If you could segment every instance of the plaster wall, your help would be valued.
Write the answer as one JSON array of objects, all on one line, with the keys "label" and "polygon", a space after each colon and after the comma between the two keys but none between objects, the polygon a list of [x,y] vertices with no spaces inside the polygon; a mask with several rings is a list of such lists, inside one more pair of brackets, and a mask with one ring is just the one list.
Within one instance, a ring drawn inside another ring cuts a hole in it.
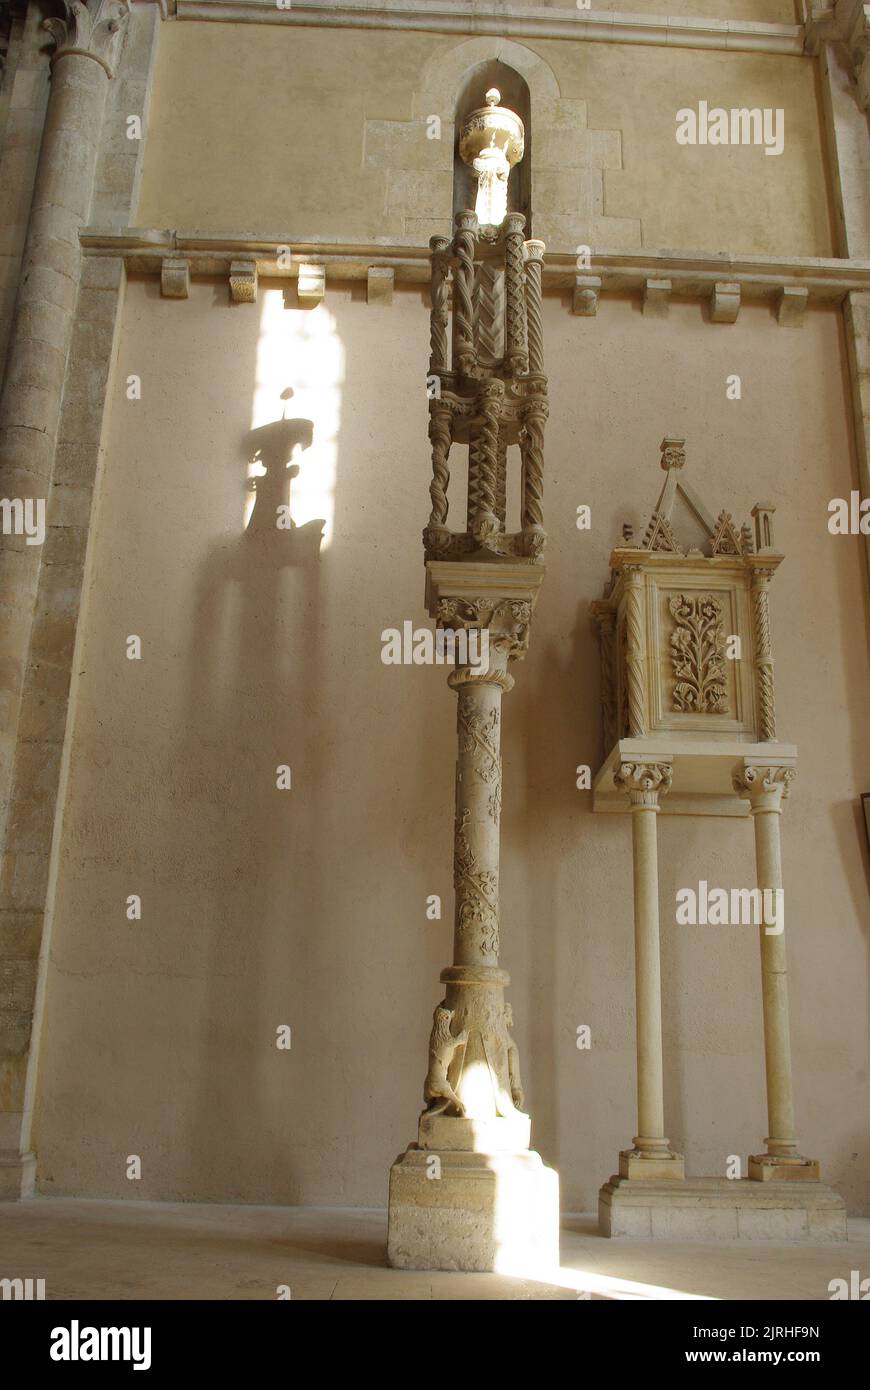
[{"label": "plaster wall", "polygon": [[[179,22],[162,25],[136,226],[271,233],[292,239],[401,240],[422,244],[449,225],[438,219],[451,204],[452,126],[444,124],[442,141],[427,139],[425,117],[434,112],[450,123],[456,92],[451,81],[443,106],[432,106],[457,49],[466,44],[470,67],[479,47],[489,56],[506,46],[498,40],[463,41],[458,35]],[[525,39],[507,47],[538,71],[540,85],[532,87],[532,139],[549,146],[548,166],[567,158],[569,172],[532,181],[536,231],[553,250],[569,250],[583,240],[602,247],[660,247],[777,255],[826,256],[834,253],[814,62],[808,58],[637,45]],[[711,107],[781,109],[784,113],[785,148],[779,156],[766,155],[762,146],[679,146],[675,140],[676,111],[704,101]],[[541,104],[540,90],[558,92],[569,105],[556,115]]]},{"label": "plaster wall", "polygon": [[[296,309],[292,287],[263,283],[258,307],[228,305],[226,283],[194,282],[189,301],[164,301],[153,279],[128,285],[88,576],[66,805],[62,819],[37,1130],[40,1192],[117,1197],[384,1205],[389,1164],[414,1136],[439,971],[450,960],[454,700],[441,669],[382,665],[381,630],[425,622],[420,534],[428,509],[425,390],[428,318],[421,292],[399,288],[391,308],[367,306],[364,287],[332,287],[316,310]],[[675,301],[665,321],[642,317],[637,300],[606,299],[595,319],[576,318],[557,296],[544,305],[552,410],[547,436],[547,574],[526,660],[504,705],[503,942],[536,1148],[561,1171],[563,1208],[588,1209],[634,1131],[633,959],[629,819],[591,814],[591,793],[575,790],[575,767],[600,761],[597,655],[587,613],[625,519],[641,528],[659,490],[658,441],[666,432],[688,436],[688,476],[709,502],[743,519],[756,499],[775,499],[777,538],[787,555],[771,593],[780,736],[799,744],[799,773],[783,823],[798,1129],[804,1146],[856,1213],[868,1212],[868,858],[857,796],[868,786],[866,591],[859,538],[828,535],[827,502],[856,486],[840,312],[812,308],[802,330],[781,329],[769,307],[745,306],[736,325],[710,325],[700,304]],[[723,1172],[727,1155],[755,1152],[765,1132],[758,942],[753,928],[676,927],[671,909],[678,886],[753,884],[751,823],[660,817],[667,1131],[694,1174]],[[314,428],[290,488],[297,531],[242,534],[251,430],[286,410]],[[304,526],[319,517],[328,523],[319,557]],[[740,373],[744,399],[726,401],[725,376]],[[577,505],[592,506],[592,532],[576,530]],[[142,895],[142,921],[126,920],[127,895]],[[442,895],[443,920],[426,920],[428,894]],[[142,401],[125,399],[128,375],[142,376]],[[292,766],[292,790],[276,790],[277,765]],[[126,1179],[129,1154],[143,1158],[141,1181]],[[128,635],[142,637],[142,660],[126,659]],[[576,1049],[578,1025],[592,1027],[592,1050]],[[292,1027],[292,1049],[276,1049],[279,1025]]]}]

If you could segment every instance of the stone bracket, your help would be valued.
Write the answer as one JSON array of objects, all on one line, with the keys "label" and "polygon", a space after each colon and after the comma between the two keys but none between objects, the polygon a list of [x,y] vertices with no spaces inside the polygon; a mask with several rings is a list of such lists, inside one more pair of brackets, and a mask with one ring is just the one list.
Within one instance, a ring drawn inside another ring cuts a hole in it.
[{"label": "stone bracket", "polygon": [[307,307],[314,307],[324,299],[326,286],[326,269],[322,264],[304,263],[299,265],[297,285],[297,295],[300,305]]},{"label": "stone bracket", "polygon": [[714,284],[711,300],[711,321],[719,323],[732,323],[736,321],[739,313],[741,302],[741,287],[739,283],[719,281]]},{"label": "stone bracket", "polygon": [[161,265],[161,293],[164,298],[188,299],[190,290],[190,264],[187,259],[177,258],[166,258]]},{"label": "stone bracket", "polygon": [[650,278],[645,281],[643,293],[643,312],[645,316],[658,317],[667,317],[672,290],[672,281],[667,278]]},{"label": "stone bracket", "polygon": [[602,281],[599,276],[577,276],[574,283],[573,304],[573,313],[582,316],[593,316],[597,314]]},{"label": "stone bracket", "polygon": [[388,267],[368,267],[367,278],[367,300],[369,304],[378,303],[386,305],[391,305],[393,298],[395,275],[395,271]]},{"label": "stone bracket", "polygon": [[231,298],[234,303],[255,303],[257,299],[258,281],[258,273],[256,261],[252,259],[237,259],[230,262],[229,286]]}]

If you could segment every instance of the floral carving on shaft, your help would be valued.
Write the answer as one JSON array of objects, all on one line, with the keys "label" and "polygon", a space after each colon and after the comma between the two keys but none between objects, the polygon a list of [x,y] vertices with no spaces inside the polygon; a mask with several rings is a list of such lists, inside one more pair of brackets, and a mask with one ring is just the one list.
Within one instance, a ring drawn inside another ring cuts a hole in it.
[{"label": "floral carving on shaft", "polygon": [[494,708],[486,715],[477,712],[474,698],[465,692],[460,695],[458,703],[458,720],[459,748],[461,753],[472,753],[475,771],[487,786],[498,782],[500,775],[500,760],[498,743],[500,718],[498,709]]},{"label": "floral carving on shaft", "polygon": [[671,596],[668,607],[676,623],[670,641],[673,672],[676,682],[672,695],[674,710],[686,713],[726,713],[728,708],[727,683],[723,653],[724,639],[721,601],[711,595],[693,595],[679,594]]},{"label": "floral carving on shaft", "polygon": [[456,830],[454,864],[454,884],[456,895],[457,928],[460,936],[471,936],[479,942],[482,953],[497,958],[499,949],[498,888],[498,871],[483,869],[468,839],[468,826],[470,812],[467,808],[463,811]]}]

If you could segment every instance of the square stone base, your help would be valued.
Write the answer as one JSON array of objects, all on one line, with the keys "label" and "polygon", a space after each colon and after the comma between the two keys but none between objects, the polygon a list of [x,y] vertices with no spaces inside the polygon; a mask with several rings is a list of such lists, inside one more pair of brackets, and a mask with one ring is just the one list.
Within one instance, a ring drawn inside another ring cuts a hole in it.
[{"label": "square stone base", "polygon": [[388,1242],[388,1262],[392,1267],[420,1270],[453,1270],[523,1274],[559,1268],[559,1202],[558,1177],[534,1151],[489,1154],[451,1150],[436,1152],[412,1146],[392,1166],[390,1176]]},{"label": "square stone base", "polygon": [[685,1241],[750,1240],[793,1241],[846,1241],[846,1207],[841,1197],[821,1182],[783,1182],[717,1178],[688,1179],[679,1184],[669,1180],[645,1181],[612,1177],[599,1193],[599,1229],[604,1236]]},{"label": "square stone base", "polygon": [[672,1151],[664,1151],[655,1157],[642,1154],[634,1150],[626,1150],[619,1153],[619,1177],[629,1179],[680,1181],[685,1179],[685,1166],[683,1156]]}]

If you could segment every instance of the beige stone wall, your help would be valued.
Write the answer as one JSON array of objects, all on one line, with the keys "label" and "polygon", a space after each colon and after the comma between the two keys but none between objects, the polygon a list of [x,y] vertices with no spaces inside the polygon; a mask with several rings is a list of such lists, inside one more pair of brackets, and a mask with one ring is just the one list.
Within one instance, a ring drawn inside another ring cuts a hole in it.
[{"label": "beige stone wall", "polygon": [[[532,138],[535,151],[534,228],[555,249],[570,249],[580,241],[607,248],[645,246],[784,255],[832,255],[833,239],[814,66],[810,58],[591,42],[463,40],[459,35],[180,22],[162,27],[142,190],[135,223],[139,226],[257,231],[302,240],[321,236],[346,241],[381,238],[425,244],[431,232],[443,230],[451,199],[453,101],[463,71],[497,50],[526,76],[532,92]],[[785,114],[785,149],[780,156],[767,156],[761,147],[680,147],[675,140],[675,112],[704,100],[711,106],[781,108]],[[425,116],[439,113],[445,122],[443,141],[427,140]],[[554,172],[560,158],[569,166],[562,176]]]},{"label": "beige stone wall", "polygon": [[[428,513],[425,391],[428,318],[421,293],[399,289],[391,309],[366,306],[364,287],[329,288],[325,304],[306,312],[275,282],[264,287],[257,308],[228,305],[226,284],[195,282],[190,301],[168,302],[153,279],[128,286],[80,653],[69,783],[61,836],[38,1129],[41,1191],[114,1196],[384,1205],[389,1164],[414,1136],[439,969],[449,961],[455,701],[441,670],[381,664],[381,629],[424,620],[420,530]],[[597,659],[586,609],[606,578],[608,552],[627,518],[641,525],[659,489],[658,442],[664,433],[686,433],[691,481],[741,519],[759,497],[777,500],[777,536],[788,557],[772,588],[780,734],[800,745],[799,774],[783,826],[799,1135],[855,1212],[870,1210],[867,1156],[867,846],[856,797],[868,786],[866,588],[858,539],[827,534],[827,501],[856,487],[839,313],[812,309],[802,330],[780,329],[770,308],[745,306],[735,326],[709,324],[697,303],[674,303],[666,321],[641,317],[637,301],[605,299],[596,319],[577,318],[555,297],[545,304],[552,410],[547,439],[548,572],[527,658],[504,705],[503,944],[538,1151],[560,1169],[564,1208],[587,1210],[634,1130],[633,959],[628,818],[593,816],[573,770],[600,760]],[[751,824],[661,818],[667,1131],[693,1173],[722,1172],[727,1154],[757,1152],[765,1124],[757,938],[751,928],[677,928],[670,907],[678,886],[752,883]],[[314,424],[291,495],[299,532],[262,541],[241,534],[250,428],[280,416],[284,387],[293,386],[291,413]],[[325,518],[326,546],[314,560],[300,525]],[[121,384],[131,372],[142,376],[142,402],[126,402]],[[726,401],[725,376],[741,373],[743,401]],[[429,893],[443,895],[443,921],[426,921]],[[275,790],[275,767],[292,765],[292,791]],[[575,529],[578,504],[592,505],[592,533]],[[126,1157],[142,1156],[142,1182],[126,1181]],[[592,1052],[575,1049],[577,1025],[592,1027]],[[125,900],[141,894],[143,921],[127,921]],[[292,1050],[275,1049],[278,1025],[292,1026]],[[125,641],[142,636],[143,660],[126,660]]]}]

